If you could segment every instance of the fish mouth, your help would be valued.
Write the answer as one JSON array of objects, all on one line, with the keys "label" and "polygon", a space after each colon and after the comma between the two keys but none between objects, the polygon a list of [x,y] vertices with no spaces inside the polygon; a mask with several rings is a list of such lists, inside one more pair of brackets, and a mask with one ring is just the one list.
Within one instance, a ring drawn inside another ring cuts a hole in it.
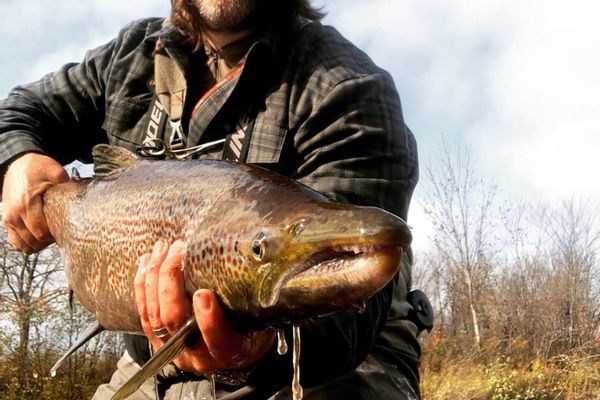
[{"label": "fish mouth", "polygon": [[295,274],[289,278],[286,284],[293,283],[293,279],[300,279],[316,275],[322,276],[324,274],[334,274],[346,271],[353,266],[356,261],[375,255],[377,251],[385,251],[386,246],[340,245],[321,250],[315,253],[304,263],[297,268]]},{"label": "fish mouth", "polygon": [[362,308],[365,300],[382,288],[391,280],[398,270],[402,253],[401,245],[336,245],[316,252],[299,264],[281,281],[276,299],[272,304],[273,308],[283,307],[291,311],[295,317],[300,318],[310,315],[319,315],[337,311],[347,308]]}]

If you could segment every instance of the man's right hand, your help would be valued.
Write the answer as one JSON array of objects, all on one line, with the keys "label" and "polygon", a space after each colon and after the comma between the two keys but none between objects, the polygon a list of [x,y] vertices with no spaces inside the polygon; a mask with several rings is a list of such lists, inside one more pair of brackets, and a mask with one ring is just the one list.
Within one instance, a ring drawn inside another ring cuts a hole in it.
[{"label": "man's right hand", "polygon": [[54,240],[49,231],[45,216],[43,212],[43,194],[49,187],[70,180],[64,168],[55,160],[47,156],[35,153],[26,153],[13,161],[7,169],[2,190],[2,202],[3,206],[2,219],[7,230],[9,239],[14,248],[27,254],[36,252],[51,244]]}]

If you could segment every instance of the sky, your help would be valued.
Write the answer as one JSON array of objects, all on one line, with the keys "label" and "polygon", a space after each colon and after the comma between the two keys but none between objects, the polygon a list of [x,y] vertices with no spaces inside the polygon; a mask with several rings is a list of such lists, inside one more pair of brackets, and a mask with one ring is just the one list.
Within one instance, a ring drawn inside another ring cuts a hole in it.
[{"label": "sky", "polygon": [[[442,141],[470,146],[481,174],[497,183],[500,190],[511,195],[542,197],[548,199],[579,199],[600,205],[600,186],[597,175],[600,170],[600,114],[598,110],[600,93],[600,3],[587,0],[558,1],[554,0],[439,1],[405,0],[318,0],[328,13],[325,22],[335,27],[392,74],[402,100],[404,117],[417,139],[422,170],[434,163]],[[3,49],[0,65],[0,97],[5,97],[12,86],[34,80],[68,62],[80,60],[86,50],[110,40],[124,24],[137,18],[168,15],[170,3],[166,0],[0,0],[0,33]],[[420,206],[421,194],[418,187],[409,217],[417,248],[426,246],[430,229]]]}]

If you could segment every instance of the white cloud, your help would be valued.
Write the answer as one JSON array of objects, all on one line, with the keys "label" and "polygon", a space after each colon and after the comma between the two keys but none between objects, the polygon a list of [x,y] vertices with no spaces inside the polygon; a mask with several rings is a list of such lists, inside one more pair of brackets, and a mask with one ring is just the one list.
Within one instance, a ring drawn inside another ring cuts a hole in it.
[{"label": "white cloud", "polygon": [[416,253],[423,252],[431,248],[431,240],[434,236],[434,227],[430,219],[425,212],[418,198],[416,198],[412,201],[408,217],[408,223],[411,228],[411,232],[413,237],[412,246],[413,249]]},{"label": "white cloud", "polygon": [[551,196],[591,198],[600,201],[600,187],[594,185],[596,172],[600,169],[600,159],[595,153],[600,150],[600,114],[597,110],[600,82],[597,76],[600,69],[600,4],[583,0],[569,2],[533,0],[529,1],[469,1],[435,2],[384,0],[336,0],[328,2],[329,19],[347,36],[364,48],[380,64],[392,72],[403,98],[406,119],[416,133],[423,161],[429,158],[443,133],[448,137],[457,137],[474,145],[483,173],[492,175],[506,191],[530,191]]},{"label": "white cloud", "polygon": [[[425,2],[413,0],[399,2],[395,0],[352,1],[349,6],[339,0],[332,3],[329,19],[339,27],[341,31],[369,53],[376,62],[392,72],[404,100],[404,106],[414,114],[407,113],[407,120],[437,120],[437,126],[459,129],[472,119],[473,105],[479,107],[486,94],[482,87],[491,68],[490,63],[501,44],[495,41],[501,34],[495,31],[495,27],[502,26],[502,9],[499,4],[483,5],[478,2]],[[434,136],[439,136],[440,130]]]},{"label": "white cloud", "polygon": [[[568,3],[556,0],[456,1],[425,2],[420,0],[318,0],[329,12],[328,20],[392,74],[401,93],[406,119],[418,138],[421,158],[424,166],[438,144],[442,133],[448,138],[458,137],[474,145],[482,171],[493,176],[505,191],[533,191],[554,196],[600,198],[600,186],[595,184],[600,158],[595,155],[600,148],[600,114],[597,110],[600,82],[597,76],[600,69],[600,4],[583,0],[574,0]],[[147,16],[165,16],[169,10],[169,0],[86,0],[3,0],[0,4],[0,15],[6,16],[0,26],[4,54],[10,62],[0,63],[0,95],[16,84],[36,78],[66,62],[80,59],[86,50],[110,39],[128,21]],[[411,222],[417,232],[419,227],[411,213]]]},{"label": "white cloud", "polygon": [[[555,197],[577,197],[600,200],[600,187],[594,184],[600,165],[600,159],[596,154],[600,149],[600,114],[597,110],[600,82],[597,77],[600,66],[600,28],[597,23],[600,13],[600,6],[595,3],[576,1],[571,3],[534,1],[523,4],[521,12],[511,15],[513,31],[504,50],[493,64],[493,74],[487,85],[490,95],[492,112],[469,128],[469,134],[483,154],[489,154],[489,170],[498,174],[510,174],[519,185]],[[501,177],[506,182],[508,177]]]},{"label": "white cloud", "polygon": [[11,60],[0,64],[0,96],[4,96],[12,86],[35,79],[67,62],[80,60],[87,49],[98,46],[116,36],[119,29],[130,21],[144,17],[168,15],[171,3],[167,0],[129,0],[125,6],[122,0],[54,0],[50,2],[45,0],[4,0],[0,5],[0,15],[4,16],[0,29],[0,35],[3,39],[3,60]]},{"label": "white cloud", "polygon": [[[0,14],[6,17],[0,27],[0,31],[4,34],[23,34],[36,35],[41,32],[48,34],[56,27],[62,28],[68,25],[75,24],[86,26],[94,29],[117,25],[128,20],[151,16],[164,16],[170,8],[169,0],[128,0],[126,5],[122,0],[55,0],[51,1],[43,0],[4,0],[0,6]],[[65,39],[77,39],[75,31],[74,35]]]}]

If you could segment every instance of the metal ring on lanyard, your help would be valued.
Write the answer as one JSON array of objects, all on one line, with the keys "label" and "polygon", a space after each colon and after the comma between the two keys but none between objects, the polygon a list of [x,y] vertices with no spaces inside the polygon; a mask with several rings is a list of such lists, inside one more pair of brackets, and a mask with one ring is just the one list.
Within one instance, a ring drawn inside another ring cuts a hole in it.
[{"label": "metal ring on lanyard", "polygon": [[221,139],[186,148],[177,149],[173,149],[162,139],[154,138],[143,144],[139,149],[139,152],[147,156],[165,156],[172,159],[181,160],[186,159],[194,155],[198,155],[221,144],[225,143],[226,139]]}]

